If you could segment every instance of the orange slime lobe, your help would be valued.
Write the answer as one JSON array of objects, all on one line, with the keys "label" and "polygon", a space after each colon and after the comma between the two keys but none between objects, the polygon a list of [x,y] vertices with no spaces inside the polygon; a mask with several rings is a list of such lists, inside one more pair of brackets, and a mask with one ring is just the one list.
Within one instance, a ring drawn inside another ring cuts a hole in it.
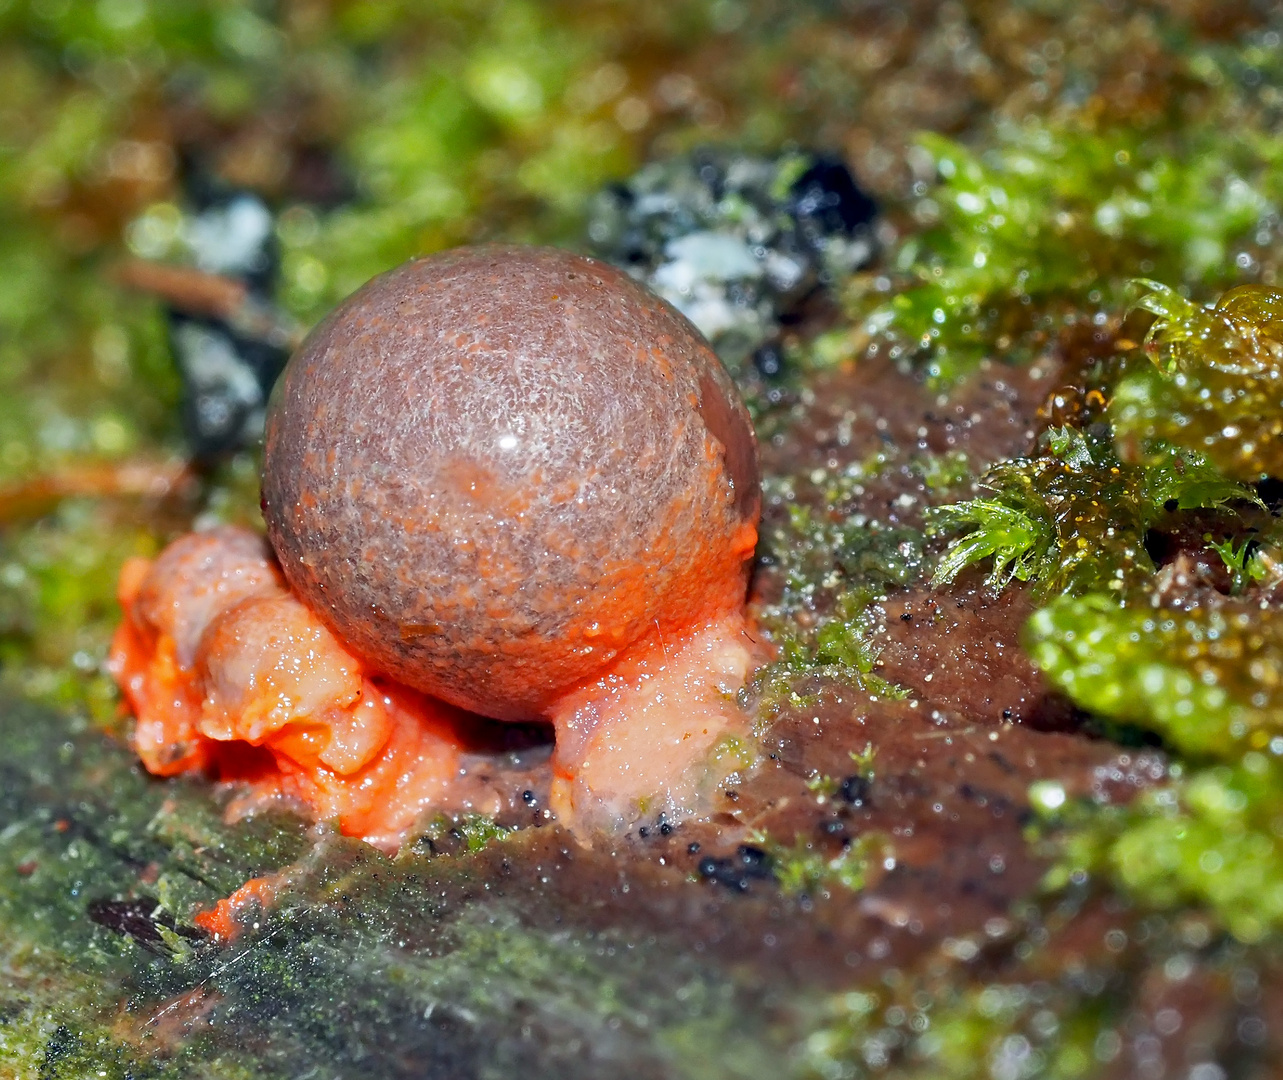
[{"label": "orange slime lobe", "polygon": [[[283,797],[306,804],[319,819],[338,819],[342,831],[391,849],[425,808],[448,804],[447,789],[458,770],[457,709],[372,676],[285,587],[264,540],[248,531],[226,528],[183,537],[166,549],[155,563],[132,559],[122,570],[119,592],[126,617],[114,638],[109,664],[136,717],[134,745],[146,768],[160,776],[204,769],[220,777],[249,780],[264,797]],[[257,760],[247,748],[263,750]]]},{"label": "orange slime lobe", "polygon": [[[763,655],[742,613],[733,610],[671,641],[657,634],[612,667],[604,676],[560,699],[552,715],[557,734],[551,806],[559,819],[611,831],[640,818],[675,820],[691,810],[708,788],[741,762],[734,750],[748,740],[749,726],[735,696]],[[719,750],[725,751],[723,766],[713,759]]]}]

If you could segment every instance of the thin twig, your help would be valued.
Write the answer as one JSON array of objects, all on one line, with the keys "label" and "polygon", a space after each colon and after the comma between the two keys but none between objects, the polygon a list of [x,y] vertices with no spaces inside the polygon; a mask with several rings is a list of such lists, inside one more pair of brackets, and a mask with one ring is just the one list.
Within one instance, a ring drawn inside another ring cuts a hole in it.
[{"label": "thin twig", "polygon": [[249,288],[239,280],[190,268],[140,259],[119,263],[114,276],[119,283],[134,290],[147,293],[165,301],[174,307],[192,314],[228,320],[233,319],[249,298]]},{"label": "thin twig", "polygon": [[178,458],[162,461],[134,459],[120,462],[72,465],[9,485],[0,485],[0,523],[43,515],[61,500],[69,497],[141,497],[162,498],[173,493],[194,480],[194,474],[189,463]]},{"label": "thin twig", "polygon": [[178,310],[191,315],[219,319],[244,336],[269,343],[290,352],[302,342],[303,331],[291,318],[278,308],[255,297],[243,281],[193,268],[146,260],[134,259],[117,264],[114,270],[115,281],[126,287],[156,297]]}]

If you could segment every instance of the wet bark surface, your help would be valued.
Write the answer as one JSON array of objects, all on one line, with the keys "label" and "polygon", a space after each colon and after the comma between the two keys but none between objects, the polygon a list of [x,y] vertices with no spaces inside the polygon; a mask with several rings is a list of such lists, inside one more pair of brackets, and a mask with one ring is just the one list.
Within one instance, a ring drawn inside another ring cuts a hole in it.
[{"label": "wet bark surface", "polygon": [[[1163,756],[1082,736],[1019,650],[1019,631],[1032,606],[1018,589],[994,597],[974,581],[943,591],[916,585],[891,591],[880,607],[878,674],[902,692],[889,696],[823,673],[800,678],[787,701],[762,715],[758,764],[720,794],[710,820],[655,827],[619,838],[613,850],[584,848],[548,819],[537,783],[505,815],[514,830],[473,849],[465,828],[439,827],[394,858],[279,814],[227,825],[223,810],[233,792],[146,777],[120,742],[19,706],[4,709],[3,859],[4,950],[14,981],[7,1008],[67,1015],[48,1032],[48,1075],[106,1061],[125,1073],[235,1069],[249,1075],[491,1076],[594,1076],[625,1067],[634,1076],[752,1075],[806,1073],[796,1048],[829,1021],[833,994],[913,980],[979,954],[957,942],[1012,943],[1030,931],[1019,905],[1036,895],[1047,865],[1030,842],[1030,783],[1052,777],[1070,796],[1122,802],[1165,776]],[[804,476],[813,461],[858,457],[874,445],[965,447],[983,461],[1025,445],[1040,388],[1024,374],[983,375],[964,404],[944,406],[902,374],[873,368],[833,377],[817,405],[767,451],[771,470]],[[213,940],[191,920],[252,877],[272,881],[271,904],[244,908],[235,940]],[[862,889],[838,882],[824,869],[859,859]],[[37,940],[63,958],[56,980],[33,952]],[[819,408],[852,431],[844,443],[815,420]],[[71,1020],[88,1014],[109,1034],[88,1035]],[[788,877],[798,858],[818,873]],[[862,497],[886,505],[885,491]]]},{"label": "wet bark surface", "polygon": [[[198,783],[159,782],[140,773],[126,749],[94,732],[68,733],[60,720],[13,707],[4,714],[3,896],[9,1008],[65,1013],[71,1038],[50,1033],[51,1076],[102,1060],[131,1069],[244,1068],[253,1076],[296,1075],[303,1062],[329,1076],[352,1069],[383,1076],[596,1075],[617,1067],[645,1076],[752,1075],[763,1060],[788,1073],[788,1050],[813,1026],[825,995],[938,959],[943,942],[972,934],[1011,935],[1011,903],[1033,891],[1044,868],[1023,840],[1029,778],[1053,771],[1079,792],[1120,798],[1162,775],[1161,761],[1070,737],[981,724],[950,725],[903,702],[878,707],[829,685],[818,690],[815,709],[781,714],[764,736],[764,767],[725,799],[716,821],[626,838],[615,851],[585,849],[554,825],[528,826],[471,854],[422,843],[392,861],[363,845],[279,816],[226,826],[214,793]],[[759,832],[834,855],[855,836],[884,833],[894,857],[872,869],[869,888],[781,892],[772,855],[752,842]],[[265,875],[278,883],[271,907],[241,911],[244,928],[235,941],[213,941],[190,918],[250,878]],[[805,781],[818,773],[852,773],[851,757],[871,741],[878,746],[876,775],[819,799]],[[112,1044],[84,1036],[86,1015],[110,1027]],[[52,981],[37,949],[53,949],[67,964]]]}]

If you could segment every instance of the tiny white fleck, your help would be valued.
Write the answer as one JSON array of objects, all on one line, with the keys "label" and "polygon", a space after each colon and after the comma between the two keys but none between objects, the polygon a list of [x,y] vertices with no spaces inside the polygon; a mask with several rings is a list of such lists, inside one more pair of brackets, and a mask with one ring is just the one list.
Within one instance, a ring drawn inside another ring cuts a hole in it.
[{"label": "tiny white fleck", "polygon": [[1049,811],[1059,809],[1066,801],[1067,796],[1063,786],[1055,781],[1045,780],[1036,782],[1030,786],[1029,795],[1031,802],[1038,808]]}]

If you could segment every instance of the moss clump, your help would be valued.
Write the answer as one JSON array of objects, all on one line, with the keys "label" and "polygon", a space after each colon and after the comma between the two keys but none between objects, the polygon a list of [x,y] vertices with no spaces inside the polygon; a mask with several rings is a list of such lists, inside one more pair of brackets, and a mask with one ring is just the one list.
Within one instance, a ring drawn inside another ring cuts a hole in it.
[{"label": "moss clump", "polygon": [[1033,615],[1025,638],[1032,656],[1052,681],[1083,707],[1101,716],[1137,723],[1156,731],[1183,753],[1232,759],[1248,749],[1266,747],[1283,733],[1283,612],[1242,605],[1181,611],[1146,608],[1120,608],[1111,596],[1098,594],[1061,599]]},{"label": "moss clump", "polygon": [[885,835],[878,833],[866,833],[840,847],[836,852],[823,850],[816,842],[801,839],[788,846],[774,843],[761,836],[758,843],[768,852],[777,882],[784,893],[823,900],[839,889],[855,892],[861,891],[894,864],[893,846]]},{"label": "moss clump", "polygon": [[740,692],[745,702],[756,700],[759,713],[765,719],[772,717],[787,704],[799,706],[812,699],[806,691],[799,692],[798,683],[805,678],[828,678],[862,689],[875,698],[901,699],[908,692],[873,673],[879,652],[871,639],[876,620],[863,598],[853,592],[839,598],[834,614],[821,620],[808,632],[776,632],[776,641],[780,654],[779,659],[758,669],[748,687]]},{"label": "moss clump", "polygon": [[432,818],[417,836],[404,848],[408,851],[437,855],[446,854],[453,855],[475,853],[493,841],[500,840],[515,831],[512,827],[499,824],[493,818],[478,814],[464,814],[453,817],[441,814]]},{"label": "moss clump", "polygon": [[[1071,426],[1053,427],[1042,434],[1039,454],[1002,463],[981,479],[985,496],[929,512],[933,529],[961,531],[939,563],[934,580],[946,584],[969,565],[989,561],[992,588],[1016,580],[1030,582],[1043,606],[1025,628],[1025,647],[1051,683],[1096,719],[1156,734],[1176,756],[1171,782],[1125,808],[1065,807],[1063,790],[1032,800],[1058,823],[1059,864],[1049,881],[1060,888],[1086,872],[1101,875],[1144,905],[1166,908],[1193,905],[1212,910],[1235,937],[1252,942],[1283,927],[1283,850],[1276,835],[1283,767],[1283,616],[1270,602],[1278,577],[1278,526],[1252,484],[1283,473],[1283,293],[1257,285],[1235,288],[1203,307],[1154,282],[1142,282],[1149,289],[1137,306],[1157,316],[1144,343],[1152,364],[1123,363],[1112,387],[1108,364],[1089,372],[1086,406]],[[1184,550],[1197,549],[1197,536],[1228,572],[1227,597],[1209,586],[1173,606],[1146,544],[1153,530],[1182,536]]]},{"label": "moss clump", "polygon": [[[901,973],[882,984],[831,995],[821,1013],[823,1020],[804,1045],[800,1056],[801,1074],[809,1080],[872,1076],[893,1078],[931,1077],[943,1080],[993,1080],[999,1078],[1070,1080],[1098,1075],[1118,1058],[1125,1044],[1119,1033],[1129,997],[1127,957],[1084,957],[1079,939],[1071,962],[1056,951],[1057,939],[1077,910],[1069,904],[1063,915],[1055,912],[1047,922],[1033,921],[1018,932],[1013,924],[995,942],[978,935],[948,939],[923,972]],[[1156,919],[1152,925],[1150,948],[1156,959],[1189,948]],[[946,972],[968,970],[987,974],[951,984]]]},{"label": "moss clump", "polygon": [[920,579],[925,559],[923,531],[908,524],[893,524],[860,508],[868,487],[885,482],[919,481],[938,497],[963,488],[973,479],[969,462],[962,453],[905,455],[892,448],[884,448],[840,469],[817,469],[806,477],[766,477],[763,496],[770,505],[786,507],[786,513],[774,523],[764,525],[759,555],[781,580],[781,594],[765,614],[767,619],[793,620],[802,612],[828,612],[841,597],[856,596],[862,604],[881,597],[889,589],[911,584]]},{"label": "moss clump", "polygon": [[[768,477],[764,485],[767,499],[788,506],[782,522],[764,530],[760,556],[779,581],[779,596],[758,609],[758,619],[779,647],[779,661],[759,669],[745,696],[761,700],[764,714],[770,716],[787,700],[805,700],[793,687],[804,676],[829,676],[883,696],[899,696],[902,691],[873,674],[878,653],[871,640],[876,622],[871,606],[892,590],[919,581],[925,560],[923,532],[910,526],[889,524],[850,508],[883,471],[900,467],[890,452],[882,452],[836,473],[818,469],[800,491],[793,480]],[[937,470],[938,458],[919,454],[906,466],[954,480],[965,467],[953,456]]]},{"label": "moss clump", "polygon": [[1145,794],[1127,807],[1091,807],[1034,800],[1056,821],[1059,862],[1048,883],[1059,887],[1085,872],[1107,877],[1144,904],[1160,908],[1194,904],[1212,910],[1232,934],[1246,942],[1283,929],[1283,843],[1277,830],[1283,807],[1283,612],[1235,602],[1183,611],[1119,607],[1112,597],[1097,594],[1058,600],[1032,617],[1027,634],[1028,648],[1051,681],[1092,713],[1157,731],[1175,750],[1198,759],[1219,758],[1226,764],[1192,768],[1172,765],[1172,783]]},{"label": "moss clump", "polygon": [[1246,285],[1229,290],[1213,303],[1199,306],[1162,284],[1146,281],[1147,292],[1137,306],[1156,315],[1144,344],[1155,365],[1135,371],[1119,383],[1109,410],[1125,454],[1134,459],[1144,458],[1148,445],[1160,441],[1187,448],[1201,455],[1228,477],[1246,482],[1283,474],[1283,292],[1266,286]]},{"label": "moss clump", "polygon": [[891,261],[907,284],[888,302],[862,282],[852,301],[876,339],[884,339],[893,355],[919,357],[932,376],[949,382],[986,357],[1029,358],[1058,331],[1061,319],[1086,297],[1098,304],[1117,301],[1137,265],[1191,284],[1227,278],[1231,268],[1226,257],[1231,243],[1249,232],[1270,210],[1269,148],[1227,136],[1210,116],[1185,117],[1172,133],[1098,126],[1085,115],[1071,113],[1054,119],[1000,124],[988,149],[979,153],[937,134],[923,135],[919,148],[935,168],[936,183],[914,208],[925,227],[905,240]]},{"label": "moss clump", "polygon": [[936,585],[949,584],[967,566],[993,559],[988,584],[996,589],[1013,580],[1036,582],[1035,595],[1041,598],[1101,591],[1120,598],[1134,595],[1145,587],[1156,568],[1144,545],[1145,532],[1167,513],[1198,508],[1219,508],[1236,501],[1261,505],[1254,491],[1225,479],[1195,452],[1158,445],[1146,465],[1126,464],[1116,454],[1107,425],[1091,425],[1084,431],[1068,426],[1049,430],[1042,438],[1042,455],[1009,460],[990,470],[980,482],[995,495],[928,510],[928,518],[935,532],[960,532],[938,564],[933,580]]},{"label": "moss clump", "polygon": [[1204,534],[1204,541],[1217,553],[1230,576],[1232,595],[1239,596],[1254,585],[1267,594],[1283,582],[1283,564],[1280,560],[1279,529],[1273,526],[1256,535],[1236,541],[1232,537],[1219,542],[1210,534]]},{"label": "moss clump", "polygon": [[1062,841],[1059,863],[1047,880],[1053,887],[1065,885],[1076,876],[1095,874],[1110,877],[1131,895],[1156,908],[1196,905],[1210,909],[1237,939],[1251,943],[1283,928],[1283,842],[1276,825],[1283,817],[1283,765],[1273,753],[1248,752],[1235,764],[1178,772],[1180,783],[1145,794],[1129,807],[1091,811],[1073,805],[1055,817],[1061,826],[1074,825]]},{"label": "moss clump", "polygon": [[120,619],[115,590],[119,566],[129,556],[155,554],[156,538],[143,527],[122,528],[103,506],[80,500],[64,502],[51,518],[0,534],[0,689],[91,716],[101,724],[113,723],[119,693],[103,669],[111,634]]}]

